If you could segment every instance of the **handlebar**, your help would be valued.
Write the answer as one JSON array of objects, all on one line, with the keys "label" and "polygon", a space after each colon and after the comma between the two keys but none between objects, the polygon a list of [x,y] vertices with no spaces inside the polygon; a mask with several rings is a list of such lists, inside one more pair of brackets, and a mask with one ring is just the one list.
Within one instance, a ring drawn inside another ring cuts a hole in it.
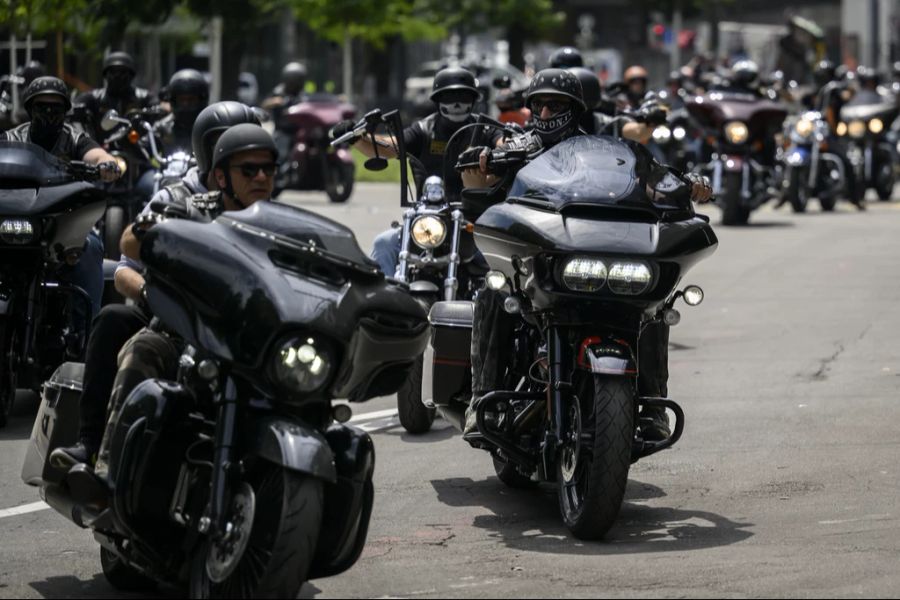
[{"label": "handlebar", "polygon": [[86,181],[98,181],[101,177],[101,169],[99,165],[95,165],[80,161],[70,161],[66,163],[66,171],[75,179]]},{"label": "handlebar", "polygon": [[394,111],[384,115],[380,109],[375,109],[366,114],[363,118],[358,121],[353,130],[332,141],[329,146],[334,147],[346,143],[354,139],[367,134],[372,135],[380,124],[387,122],[387,118],[392,115]]}]

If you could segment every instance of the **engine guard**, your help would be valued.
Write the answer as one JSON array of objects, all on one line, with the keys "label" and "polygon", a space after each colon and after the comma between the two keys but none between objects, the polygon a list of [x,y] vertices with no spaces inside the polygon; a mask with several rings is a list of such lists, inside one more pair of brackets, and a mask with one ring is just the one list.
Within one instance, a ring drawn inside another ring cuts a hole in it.
[{"label": "engine guard", "polygon": [[632,450],[632,463],[636,461],[671,447],[679,440],[683,432],[685,419],[683,410],[677,403],[668,398],[642,397],[638,399],[639,409],[645,407],[658,407],[671,410],[675,415],[676,419],[674,427],[671,434],[667,439],[656,442],[645,441],[639,436],[634,439]]}]

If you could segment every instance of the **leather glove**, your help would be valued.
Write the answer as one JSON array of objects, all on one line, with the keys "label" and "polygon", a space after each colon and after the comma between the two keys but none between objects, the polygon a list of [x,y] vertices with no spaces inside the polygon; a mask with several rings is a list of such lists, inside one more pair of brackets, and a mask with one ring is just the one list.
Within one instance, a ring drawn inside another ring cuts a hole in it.
[{"label": "leather glove", "polygon": [[[351,120],[343,120],[332,127],[330,134],[332,140],[339,138],[355,129],[355,122]],[[353,143],[357,140],[353,139],[349,143]]]}]

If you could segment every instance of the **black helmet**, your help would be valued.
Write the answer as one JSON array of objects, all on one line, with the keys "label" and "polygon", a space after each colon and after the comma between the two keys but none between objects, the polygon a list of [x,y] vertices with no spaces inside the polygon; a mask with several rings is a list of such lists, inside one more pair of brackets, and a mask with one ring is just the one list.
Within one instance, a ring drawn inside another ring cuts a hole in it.
[{"label": "black helmet", "polygon": [[869,84],[878,85],[880,82],[880,77],[878,73],[875,69],[862,65],[861,65],[856,69],[857,78],[862,86]]},{"label": "black helmet", "polygon": [[576,75],[563,69],[551,68],[542,70],[535,74],[525,94],[526,105],[530,107],[532,96],[540,94],[553,94],[566,96],[575,101],[577,107],[582,111],[586,110],[581,83]]},{"label": "black helmet", "polygon": [[818,62],[815,66],[813,72],[814,80],[819,87],[823,86],[835,79],[836,65],[830,60],[825,59]]},{"label": "black helmet", "polygon": [[443,92],[453,90],[466,90],[471,92],[474,96],[473,100],[480,96],[475,77],[471,72],[465,69],[457,67],[451,67],[440,70],[435,76],[430,97],[432,101],[437,102],[437,96]]},{"label": "black helmet", "polygon": [[119,51],[110,53],[104,60],[103,63],[102,73],[105,75],[108,70],[113,67],[123,67],[130,71],[132,75],[136,74],[135,64],[133,58],[128,53]]},{"label": "black helmet", "polygon": [[583,67],[572,67],[565,70],[574,74],[579,79],[582,90],[583,100],[588,110],[593,110],[600,101],[602,93],[602,87],[598,76],[590,70]]},{"label": "black helmet", "polygon": [[203,75],[198,71],[194,69],[183,69],[175,73],[171,78],[168,85],[168,92],[170,97],[173,101],[177,95],[191,95],[200,97],[206,100],[209,95],[209,85]]},{"label": "black helmet", "polygon": [[242,123],[229,128],[219,137],[214,149],[213,168],[222,168],[235,153],[253,150],[266,150],[271,152],[275,160],[278,156],[278,151],[271,135],[258,124]]},{"label": "black helmet", "polygon": [[551,53],[549,64],[550,68],[559,68],[584,67],[584,62],[581,54],[575,47],[562,47]]},{"label": "black helmet", "polygon": [[32,104],[37,97],[43,95],[50,95],[62,98],[67,112],[71,107],[71,103],[66,84],[61,80],[55,77],[49,76],[43,76],[35,79],[26,87],[23,93],[23,102],[26,112],[30,113]]},{"label": "black helmet", "polygon": [[751,86],[758,80],[759,74],[759,69],[757,64],[751,60],[741,60],[732,65],[730,77],[732,82],[740,85]]},{"label": "black helmet", "polygon": [[307,77],[307,69],[302,63],[294,61],[287,64],[282,68],[281,75],[281,82],[285,88],[289,93],[296,93],[301,91],[305,85]]},{"label": "black helmet", "polygon": [[37,78],[46,75],[46,70],[44,66],[41,62],[32,59],[21,71],[21,75],[24,80],[24,85],[28,85]]},{"label": "black helmet", "polygon": [[231,101],[223,101],[212,104],[203,109],[197,117],[192,128],[192,149],[197,161],[199,171],[204,176],[212,170],[213,151],[219,134],[232,127],[241,124],[259,125],[260,123],[256,113],[249,107],[239,102]]}]

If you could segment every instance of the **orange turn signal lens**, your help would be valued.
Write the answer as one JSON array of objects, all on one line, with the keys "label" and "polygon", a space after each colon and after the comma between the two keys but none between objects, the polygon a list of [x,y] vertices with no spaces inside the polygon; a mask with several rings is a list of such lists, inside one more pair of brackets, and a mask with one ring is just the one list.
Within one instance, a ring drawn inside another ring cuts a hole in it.
[{"label": "orange turn signal lens", "polygon": [[131,130],[128,134],[128,139],[130,143],[135,144],[140,140],[140,134],[135,130]]}]

